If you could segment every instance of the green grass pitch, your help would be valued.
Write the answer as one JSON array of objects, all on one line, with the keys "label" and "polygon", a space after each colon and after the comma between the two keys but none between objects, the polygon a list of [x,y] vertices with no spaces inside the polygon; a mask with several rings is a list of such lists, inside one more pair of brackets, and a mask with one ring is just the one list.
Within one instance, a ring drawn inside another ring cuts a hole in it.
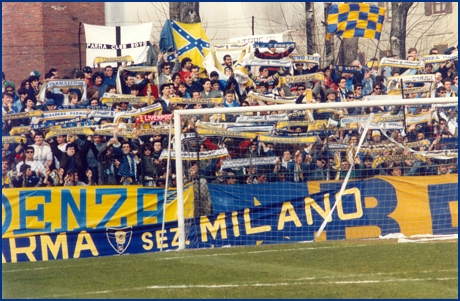
[{"label": "green grass pitch", "polygon": [[363,240],[307,243],[195,250],[85,259],[72,259],[55,261],[2,264],[2,298],[54,298],[58,299],[77,298],[188,298],[354,298],[458,298],[458,241],[415,243],[398,243],[394,240]]}]

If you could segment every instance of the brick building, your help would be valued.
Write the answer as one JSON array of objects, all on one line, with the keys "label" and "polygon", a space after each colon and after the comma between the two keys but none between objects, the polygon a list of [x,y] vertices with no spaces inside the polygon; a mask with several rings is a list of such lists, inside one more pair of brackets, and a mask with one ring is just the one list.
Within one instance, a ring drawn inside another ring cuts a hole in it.
[{"label": "brick building", "polygon": [[[46,72],[53,67],[58,69],[60,76],[72,76],[76,69],[80,69],[80,58],[78,36],[80,22],[98,25],[105,25],[105,12],[104,3],[100,2],[77,3],[73,2],[3,2],[2,7],[2,70],[5,74],[7,79],[13,81],[18,89],[22,80],[28,77],[31,71],[36,70],[42,74],[41,81],[43,81]],[[85,66],[86,58],[84,29],[82,25],[80,37],[81,41],[81,67]]]}]

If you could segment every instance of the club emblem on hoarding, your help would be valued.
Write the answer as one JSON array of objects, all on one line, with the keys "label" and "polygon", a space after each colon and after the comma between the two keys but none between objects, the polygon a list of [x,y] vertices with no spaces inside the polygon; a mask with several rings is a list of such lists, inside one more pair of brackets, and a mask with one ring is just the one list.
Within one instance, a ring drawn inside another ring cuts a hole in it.
[{"label": "club emblem on hoarding", "polygon": [[125,252],[129,245],[131,241],[132,233],[132,227],[126,227],[122,228],[106,228],[106,235],[109,242],[113,249],[119,254],[121,254]]}]

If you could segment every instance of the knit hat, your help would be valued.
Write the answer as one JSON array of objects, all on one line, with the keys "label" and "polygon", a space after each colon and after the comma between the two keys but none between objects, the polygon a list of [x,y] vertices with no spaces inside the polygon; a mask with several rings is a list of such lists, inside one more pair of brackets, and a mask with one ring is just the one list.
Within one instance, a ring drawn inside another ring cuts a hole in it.
[{"label": "knit hat", "polygon": [[15,88],[15,86],[13,82],[7,80],[4,82],[4,86],[5,88],[9,86]]},{"label": "knit hat", "polygon": [[71,147],[72,147],[76,150],[74,151],[77,151],[77,145],[74,143],[68,143],[66,146],[66,151]]}]

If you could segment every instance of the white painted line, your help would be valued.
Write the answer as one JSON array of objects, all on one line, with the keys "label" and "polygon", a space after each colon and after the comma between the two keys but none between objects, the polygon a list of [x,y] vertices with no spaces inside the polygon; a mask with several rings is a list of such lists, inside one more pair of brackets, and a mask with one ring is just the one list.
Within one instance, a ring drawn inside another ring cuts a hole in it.
[{"label": "white painted line", "polygon": [[[236,284],[208,285],[161,285],[132,288],[119,289],[110,291],[98,291],[79,293],[55,295],[43,297],[39,297],[39,299],[50,298],[56,298],[68,296],[114,293],[123,291],[136,290],[161,289],[217,289],[224,288],[247,287],[274,287],[279,286],[302,285],[333,285],[356,284],[369,284],[395,282],[413,282],[436,281],[441,281],[458,280],[458,277],[454,277],[450,278],[411,278],[407,279],[401,278],[402,279],[372,280],[361,280],[339,281],[312,281],[308,282],[304,281],[273,283]],[[323,278],[318,278],[319,280]]]},{"label": "white painted line", "polygon": [[[322,247],[317,247],[303,248],[287,249],[275,250],[253,251],[250,252],[232,253],[213,254],[207,255],[183,256],[172,257],[164,258],[158,258],[158,260],[162,260],[183,259],[201,257],[225,256],[238,256],[246,254],[272,253],[276,252],[295,251],[306,251],[313,250],[334,249],[343,248],[358,247],[362,247],[367,245],[351,245],[349,246],[344,246]],[[181,253],[184,254],[186,253]]]}]

